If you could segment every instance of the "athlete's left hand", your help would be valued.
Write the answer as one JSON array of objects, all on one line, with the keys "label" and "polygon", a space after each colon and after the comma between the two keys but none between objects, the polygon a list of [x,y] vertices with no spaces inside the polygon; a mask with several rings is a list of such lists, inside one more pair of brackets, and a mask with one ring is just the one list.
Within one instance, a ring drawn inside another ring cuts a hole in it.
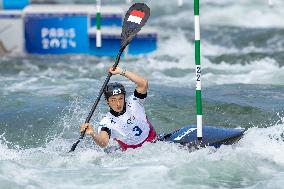
[{"label": "athlete's left hand", "polygon": [[120,67],[116,67],[116,68],[114,71],[112,66],[111,68],[110,66],[109,71],[112,75],[122,74],[120,73],[122,73],[122,69]]},{"label": "athlete's left hand", "polygon": [[81,125],[80,128],[80,133],[81,133],[85,130],[86,130],[86,134],[93,135],[94,133],[94,131],[92,127],[89,123],[85,123]]}]

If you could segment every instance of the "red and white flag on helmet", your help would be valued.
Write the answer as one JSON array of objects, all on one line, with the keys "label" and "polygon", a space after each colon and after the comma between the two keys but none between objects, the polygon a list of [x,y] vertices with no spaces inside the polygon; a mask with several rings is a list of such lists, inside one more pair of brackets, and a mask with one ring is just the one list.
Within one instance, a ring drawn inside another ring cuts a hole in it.
[{"label": "red and white flag on helmet", "polygon": [[130,12],[130,16],[128,17],[127,21],[133,22],[139,24],[140,24],[145,15],[145,13],[141,11],[136,10],[132,10],[134,11]]}]

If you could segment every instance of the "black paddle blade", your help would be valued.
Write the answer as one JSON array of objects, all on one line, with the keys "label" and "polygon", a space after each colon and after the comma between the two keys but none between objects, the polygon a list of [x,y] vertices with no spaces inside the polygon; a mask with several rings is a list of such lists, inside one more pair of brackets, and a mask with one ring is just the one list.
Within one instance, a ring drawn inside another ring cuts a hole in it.
[{"label": "black paddle blade", "polygon": [[76,148],[76,147],[80,141],[81,140],[77,140],[72,146],[69,152],[73,152]]},{"label": "black paddle blade", "polygon": [[141,29],[144,26],[148,19],[150,15],[150,9],[146,4],[142,3],[135,3],[130,7],[125,16],[123,24],[122,32],[121,34],[122,42],[121,46],[125,46],[124,45],[129,43],[132,39]]}]

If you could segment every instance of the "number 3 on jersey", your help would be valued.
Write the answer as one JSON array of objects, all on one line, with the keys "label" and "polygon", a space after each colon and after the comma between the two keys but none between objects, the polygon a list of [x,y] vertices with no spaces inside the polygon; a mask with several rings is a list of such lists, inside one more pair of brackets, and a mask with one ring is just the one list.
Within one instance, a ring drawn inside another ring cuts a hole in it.
[{"label": "number 3 on jersey", "polygon": [[137,126],[136,125],[133,129],[133,130],[135,133],[136,131],[135,136],[140,136],[142,132],[142,130]]}]

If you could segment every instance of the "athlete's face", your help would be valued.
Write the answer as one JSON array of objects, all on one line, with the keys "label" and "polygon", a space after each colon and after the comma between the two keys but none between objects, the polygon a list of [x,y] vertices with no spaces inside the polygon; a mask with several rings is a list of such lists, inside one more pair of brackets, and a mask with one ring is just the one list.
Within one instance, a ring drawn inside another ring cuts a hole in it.
[{"label": "athlete's face", "polygon": [[119,94],[117,95],[116,95],[109,97],[107,101],[109,106],[116,112],[118,112],[118,113],[123,111],[124,103],[124,94]]}]

